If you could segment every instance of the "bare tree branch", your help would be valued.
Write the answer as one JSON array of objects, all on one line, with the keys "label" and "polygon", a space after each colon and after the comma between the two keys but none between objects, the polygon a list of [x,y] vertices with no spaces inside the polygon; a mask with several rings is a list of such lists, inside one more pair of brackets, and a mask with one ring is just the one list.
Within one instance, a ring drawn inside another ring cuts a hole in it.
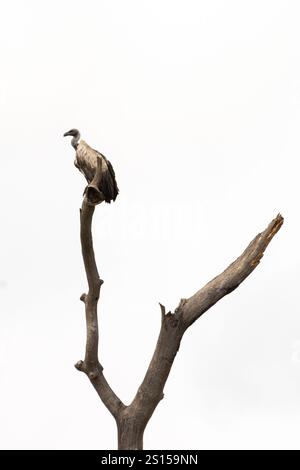
[{"label": "bare tree branch", "polygon": [[276,218],[272,221],[264,231],[256,236],[239,258],[238,258],[223,272],[208,283],[204,287],[183,303],[178,309],[181,313],[185,324],[188,327],[219,300],[226,295],[230,293],[238,287],[251,273],[257,266],[263,256],[265,250],[272,239],[282,226],[284,219],[279,213]]},{"label": "bare tree branch", "polygon": [[[87,188],[80,213],[81,240],[82,252],[89,290],[88,294],[84,294],[79,298],[85,303],[86,323],[87,331],[86,348],[84,361],[79,361],[75,366],[77,369],[86,373],[101,399],[113,416],[117,418],[124,405],[110,387],[103,374],[103,368],[99,362],[98,357],[98,340],[99,336],[98,331],[97,305],[100,294],[100,289],[103,282],[99,276],[94,254],[91,228],[92,224],[92,219],[95,208],[94,204],[102,202],[98,196],[100,192],[97,188],[101,178],[101,160],[98,158],[98,168],[93,180]],[[96,198],[93,194],[88,200],[89,190],[96,191]],[[92,205],[91,199],[94,201]]]},{"label": "bare tree branch", "polygon": [[[165,307],[160,304],[162,319],[160,332],[155,351],[143,381],[132,403],[126,410],[126,415],[139,416],[140,427],[144,430],[146,425],[157,405],[163,397],[163,390],[184,333],[189,326],[220,299],[238,287],[257,266],[266,248],[283,223],[283,217],[279,213],[265,230],[256,236],[239,258],[230,265],[225,271],[216,277],[189,299],[182,299],[174,314],[165,312]],[[125,436],[120,448],[128,448],[128,441]]]}]

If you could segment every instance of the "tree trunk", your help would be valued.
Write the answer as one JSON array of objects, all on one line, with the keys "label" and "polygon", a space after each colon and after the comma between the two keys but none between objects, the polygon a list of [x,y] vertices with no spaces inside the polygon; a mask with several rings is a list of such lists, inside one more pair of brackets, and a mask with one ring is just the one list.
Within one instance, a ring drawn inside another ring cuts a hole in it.
[{"label": "tree trunk", "polygon": [[143,441],[144,427],[139,424],[138,420],[134,417],[127,417],[126,419],[122,419],[117,425],[118,429],[118,450],[143,450]]}]

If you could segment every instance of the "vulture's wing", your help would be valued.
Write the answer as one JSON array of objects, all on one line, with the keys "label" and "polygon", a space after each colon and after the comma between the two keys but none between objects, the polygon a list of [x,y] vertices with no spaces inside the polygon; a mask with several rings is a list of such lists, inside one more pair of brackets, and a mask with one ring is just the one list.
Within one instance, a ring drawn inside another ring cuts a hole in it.
[{"label": "vulture's wing", "polygon": [[117,184],[113,167],[109,160],[102,154],[96,150],[95,151],[98,157],[102,158],[102,162],[106,164],[102,165],[105,169],[102,174],[102,176],[100,184],[100,188],[105,197],[105,201],[109,203],[113,200],[114,202],[119,192]]}]

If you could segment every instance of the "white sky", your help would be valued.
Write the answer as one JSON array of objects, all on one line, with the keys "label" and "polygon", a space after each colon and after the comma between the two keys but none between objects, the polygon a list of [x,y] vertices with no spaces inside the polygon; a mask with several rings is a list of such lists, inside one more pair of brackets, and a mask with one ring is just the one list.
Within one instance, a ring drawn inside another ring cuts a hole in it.
[{"label": "white sky", "polygon": [[62,134],[71,127],[80,128],[83,138],[113,161],[121,193],[115,204],[98,207],[94,219],[94,242],[101,277],[105,280],[100,306],[100,359],[109,381],[124,403],[130,403],[143,376],[157,340],[160,318],[158,302],[173,310],[181,297],[188,297],[235,259],[257,233],[262,230],[279,211],[285,216],[285,224],[266,252],[260,266],[240,288],[213,307],[186,334],[165,389],[165,398],[159,405],[145,432],[145,448],[299,448],[300,392],[299,230],[300,78],[300,4],[296,1],[187,1],[147,0],[55,1],[13,0],[1,3],[0,16],[1,241],[0,256],[0,447],[8,449],[115,448],[116,426],[85,376],[74,369],[73,364],[83,358],[85,335],[83,304],[77,300],[86,287],[79,241],[79,208],[85,181],[73,166],[74,151]]}]

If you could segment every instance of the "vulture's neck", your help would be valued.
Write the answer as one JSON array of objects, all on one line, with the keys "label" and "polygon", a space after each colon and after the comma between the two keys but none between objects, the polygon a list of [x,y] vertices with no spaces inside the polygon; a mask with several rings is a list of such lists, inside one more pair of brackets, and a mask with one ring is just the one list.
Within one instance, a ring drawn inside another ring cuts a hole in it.
[{"label": "vulture's neck", "polygon": [[80,133],[77,134],[77,135],[72,138],[71,143],[71,144],[76,151],[78,144],[80,137]]}]

